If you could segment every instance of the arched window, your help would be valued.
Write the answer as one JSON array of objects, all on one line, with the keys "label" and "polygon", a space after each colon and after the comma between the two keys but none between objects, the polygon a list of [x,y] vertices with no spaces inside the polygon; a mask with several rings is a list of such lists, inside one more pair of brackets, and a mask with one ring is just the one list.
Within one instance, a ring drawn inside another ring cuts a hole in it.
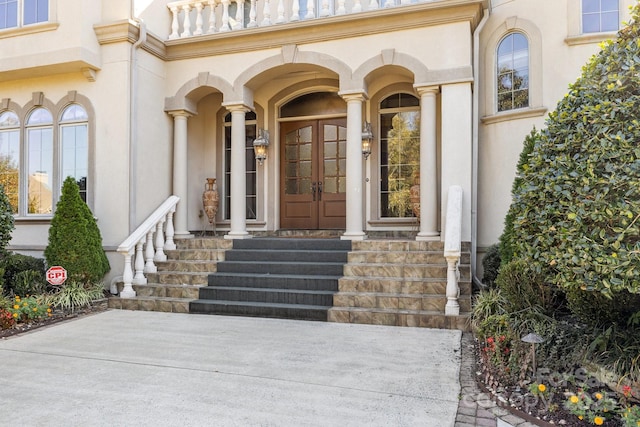
[{"label": "arched window", "polygon": [[53,137],[53,119],[51,114],[47,109],[40,107],[31,111],[26,122],[26,136],[27,214],[51,214],[53,209],[53,174],[54,160]]},{"label": "arched window", "polygon": [[398,93],[385,98],[380,104],[380,115],[379,119],[380,129],[380,218],[396,218],[409,217],[413,216],[410,200],[410,189],[419,172],[420,144],[420,107],[418,98],[410,94]]},{"label": "arched window", "polygon": [[[245,115],[245,153],[246,175],[246,219],[256,219],[257,202],[256,163],[253,147],[253,142],[257,136],[256,127],[256,114],[248,111]],[[225,191],[224,197],[225,205],[224,204],[225,219],[230,219],[231,181],[231,113],[228,113],[224,118],[225,162],[225,181],[224,185]]]},{"label": "arched window", "polygon": [[506,111],[530,106],[529,105],[529,51],[528,40],[522,33],[514,32],[504,37],[498,46],[497,55],[497,65],[496,69],[497,81],[497,99],[498,111]]},{"label": "arched window", "polygon": [[2,185],[11,205],[13,213],[18,213],[19,188],[20,148],[20,121],[18,116],[12,111],[0,112],[0,185]]},{"label": "arched window", "polygon": [[73,177],[76,181],[79,187],[81,197],[86,203],[87,199],[88,157],[88,117],[87,113],[83,107],[77,104],[71,104],[65,108],[61,116],[59,128],[60,130],[60,149],[61,161],[60,188],[63,181],[69,176]]}]

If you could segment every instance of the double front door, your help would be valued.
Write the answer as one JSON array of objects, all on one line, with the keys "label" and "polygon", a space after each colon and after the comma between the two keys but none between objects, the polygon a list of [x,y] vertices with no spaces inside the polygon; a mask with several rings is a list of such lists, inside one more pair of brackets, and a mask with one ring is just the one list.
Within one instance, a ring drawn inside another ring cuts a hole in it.
[{"label": "double front door", "polygon": [[346,118],[310,120],[281,123],[280,134],[281,160],[280,190],[281,198],[281,229],[344,229],[346,225],[345,209],[346,177]]}]

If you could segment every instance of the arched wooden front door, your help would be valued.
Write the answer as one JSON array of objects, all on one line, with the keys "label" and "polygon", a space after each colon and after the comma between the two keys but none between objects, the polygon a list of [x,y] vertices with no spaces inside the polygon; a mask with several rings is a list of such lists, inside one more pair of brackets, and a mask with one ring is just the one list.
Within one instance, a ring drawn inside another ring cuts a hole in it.
[{"label": "arched wooden front door", "polygon": [[346,225],[345,201],[346,197],[346,118],[336,118],[335,119],[307,120],[281,123],[280,131],[281,163],[280,183],[281,205],[281,229],[344,229]]}]

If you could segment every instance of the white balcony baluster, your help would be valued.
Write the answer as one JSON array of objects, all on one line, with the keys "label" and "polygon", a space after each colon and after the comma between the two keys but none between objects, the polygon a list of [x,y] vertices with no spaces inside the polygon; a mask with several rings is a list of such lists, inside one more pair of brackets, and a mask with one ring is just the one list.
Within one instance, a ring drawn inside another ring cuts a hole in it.
[{"label": "white balcony baluster", "polygon": [[310,19],[315,18],[315,1],[313,0],[308,0],[307,3],[307,13],[305,17],[305,19]]},{"label": "white balcony baluster", "polygon": [[250,4],[249,21],[249,22],[247,26],[248,28],[252,28],[257,27],[256,16],[256,0],[251,0]]},{"label": "white balcony baluster", "polygon": [[123,289],[120,293],[120,298],[132,298],[136,296],[136,292],[134,291],[132,285],[133,277],[132,264],[131,266],[133,251],[133,247],[130,251],[124,253],[125,259],[123,275],[123,279],[124,285]]},{"label": "white balcony baluster", "polygon": [[182,8],[184,13],[183,26],[183,31],[181,34],[181,38],[193,36],[192,35],[191,31],[191,27],[190,14],[191,6],[187,4],[188,5],[183,5]]},{"label": "white balcony baluster", "polygon": [[147,280],[143,272],[145,264],[143,253],[144,239],[140,239],[140,241],[136,244],[135,263],[135,275],[133,279],[132,283],[137,284],[146,284]]},{"label": "white balcony baluster", "polygon": [[384,7],[385,8],[389,8],[393,6],[394,6],[394,0],[385,0]]},{"label": "white balcony baluster", "polygon": [[216,27],[215,8],[216,4],[215,0],[210,0],[208,1],[209,11],[209,20],[208,18],[209,25],[207,33],[212,34],[216,32]]},{"label": "white balcony baluster", "polygon": [[300,21],[299,11],[300,7],[299,2],[302,0],[293,0],[292,10],[292,14],[290,18],[290,22]]},{"label": "white balcony baluster", "polygon": [[202,35],[203,33],[203,19],[202,14],[204,6],[202,2],[198,2],[195,6],[196,10],[196,30],[194,31],[194,35]]},{"label": "white balcony baluster", "polygon": [[345,4],[345,0],[338,0],[338,8],[336,12],[336,15],[342,15],[346,14]]},{"label": "white balcony baluster", "polygon": [[329,0],[322,0],[321,6],[320,17],[326,17],[330,16]]},{"label": "white balcony baluster", "polygon": [[369,6],[368,5],[368,10],[377,10],[379,7],[377,0],[371,0]]},{"label": "white balcony baluster", "polygon": [[222,0],[223,9],[222,18],[222,23],[219,30],[221,32],[225,32],[230,31],[229,20],[229,8],[230,0]]},{"label": "white balcony baluster", "polygon": [[355,0],[352,10],[353,13],[358,13],[362,11],[362,9],[361,0]]},{"label": "white balcony baluster", "polygon": [[264,1],[263,12],[263,20],[261,24],[261,26],[267,26],[271,25],[270,14],[270,0],[266,0]]},{"label": "white balcony baluster", "polygon": [[154,261],[159,262],[163,262],[167,260],[166,255],[163,250],[164,244],[164,237],[163,228],[164,218],[156,224],[156,250],[154,258]]},{"label": "white balcony baluster", "polygon": [[153,273],[157,272],[157,268],[153,261],[155,251],[153,243],[153,237],[154,231],[152,230],[147,233],[146,239],[145,250],[145,258],[146,262],[144,268],[144,273]]},{"label": "white balcony baluster", "polygon": [[232,27],[233,30],[236,30],[244,28],[244,1],[246,0],[236,0],[237,8],[236,12],[235,21],[236,21]]},{"label": "white balcony baluster", "polygon": [[276,23],[279,24],[284,23],[286,22],[284,12],[284,7],[283,0],[278,0],[277,11],[277,18]]},{"label": "white balcony baluster", "polygon": [[169,37],[170,40],[176,39],[180,37],[179,32],[179,20],[178,22],[179,8],[176,6],[169,7],[171,8],[170,9],[172,14],[172,23],[171,27],[172,31]]}]

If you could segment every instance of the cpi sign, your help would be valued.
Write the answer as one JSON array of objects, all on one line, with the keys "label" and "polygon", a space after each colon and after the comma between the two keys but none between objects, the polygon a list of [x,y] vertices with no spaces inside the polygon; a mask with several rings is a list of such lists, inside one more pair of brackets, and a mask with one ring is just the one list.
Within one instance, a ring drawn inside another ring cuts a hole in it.
[{"label": "cpi sign", "polygon": [[67,271],[61,266],[53,266],[47,270],[46,275],[46,281],[52,285],[61,285],[66,281],[67,277]]}]

